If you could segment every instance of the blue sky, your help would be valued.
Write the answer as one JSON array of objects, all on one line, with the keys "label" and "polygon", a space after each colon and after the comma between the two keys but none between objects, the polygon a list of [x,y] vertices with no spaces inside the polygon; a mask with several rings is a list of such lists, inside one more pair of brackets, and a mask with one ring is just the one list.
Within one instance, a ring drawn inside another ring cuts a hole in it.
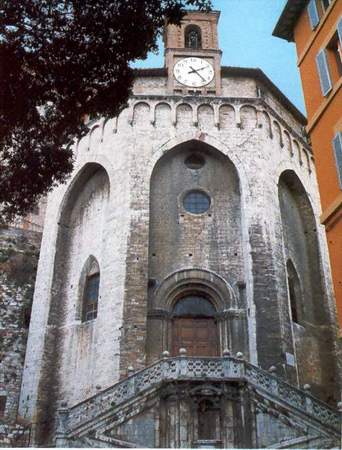
[{"label": "blue sky", "polygon": [[[220,47],[223,52],[222,65],[248,67],[259,67],[301,111],[305,113],[305,109],[299,73],[296,63],[296,52],[294,44],[272,36],[272,31],[287,0],[213,0],[214,9],[221,11],[219,26],[219,41]],[[147,60],[134,63],[134,67],[163,67],[163,48],[161,40],[159,55],[150,54]]]}]

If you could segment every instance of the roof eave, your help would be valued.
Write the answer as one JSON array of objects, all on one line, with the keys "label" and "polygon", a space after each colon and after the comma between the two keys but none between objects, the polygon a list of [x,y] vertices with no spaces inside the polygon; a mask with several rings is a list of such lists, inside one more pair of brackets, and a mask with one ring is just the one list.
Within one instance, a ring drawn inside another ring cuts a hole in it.
[{"label": "roof eave", "polygon": [[294,28],[302,12],[306,6],[308,2],[307,0],[288,0],[274,29],[272,35],[286,40],[290,42],[294,42]]}]

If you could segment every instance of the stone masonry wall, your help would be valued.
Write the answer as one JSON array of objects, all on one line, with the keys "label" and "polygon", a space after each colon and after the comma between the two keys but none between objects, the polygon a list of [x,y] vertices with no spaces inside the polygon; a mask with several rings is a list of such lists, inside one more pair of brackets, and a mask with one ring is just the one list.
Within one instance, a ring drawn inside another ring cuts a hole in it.
[{"label": "stone masonry wall", "polygon": [[19,398],[30,317],[33,294],[41,237],[41,233],[10,227],[1,227],[0,232],[0,393],[2,407],[0,419],[0,445],[7,446],[11,445],[18,446],[27,444],[28,423],[17,417]]}]

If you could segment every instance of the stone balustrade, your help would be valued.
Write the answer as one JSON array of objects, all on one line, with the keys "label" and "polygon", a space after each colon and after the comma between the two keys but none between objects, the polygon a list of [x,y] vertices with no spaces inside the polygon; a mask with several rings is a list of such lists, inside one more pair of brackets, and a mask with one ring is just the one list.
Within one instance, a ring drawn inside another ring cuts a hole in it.
[{"label": "stone balustrade", "polygon": [[275,401],[304,414],[319,424],[330,429],[334,435],[339,432],[340,424],[340,415],[327,405],[311,395],[307,390],[302,390],[295,387],[269,372],[263,370],[243,360],[241,356],[237,358],[226,356],[221,358],[217,357],[188,357],[184,353],[181,357],[165,357],[148,367],[133,374],[109,388],[82,402],[70,408],[65,405],[59,411],[59,433],[71,436],[77,434],[93,420],[133,399],[141,394],[157,387],[162,383],[176,381],[201,381],[244,382]]}]

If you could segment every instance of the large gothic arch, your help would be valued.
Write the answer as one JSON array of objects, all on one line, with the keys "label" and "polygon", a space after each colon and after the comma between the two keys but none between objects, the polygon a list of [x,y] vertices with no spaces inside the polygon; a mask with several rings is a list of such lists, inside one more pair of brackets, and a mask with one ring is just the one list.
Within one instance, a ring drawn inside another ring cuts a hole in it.
[{"label": "large gothic arch", "polygon": [[[220,338],[219,353],[229,346],[247,352],[247,333],[241,341],[242,332],[236,332],[237,328],[245,330],[246,316],[246,305],[238,286],[240,280],[245,277],[245,260],[244,253],[240,179],[237,170],[227,155],[206,142],[209,136],[204,135],[197,139],[182,141],[160,155],[154,154],[155,163],[150,180],[149,268],[148,315],[147,360],[154,360],[162,351],[171,349],[171,325],[173,308],[177,300],[189,294],[207,298],[215,307]],[[202,213],[189,213],[184,202],[187,192],[205,192],[210,199],[209,209]],[[159,330],[159,338],[156,342],[156,330]],[[196,235],[202,236],[200,245]],[[202,162],[196,167],[195,159]],[[160,344],[157,349],[153,342]],[[195,164],[188,164],[189,159]]]}]

